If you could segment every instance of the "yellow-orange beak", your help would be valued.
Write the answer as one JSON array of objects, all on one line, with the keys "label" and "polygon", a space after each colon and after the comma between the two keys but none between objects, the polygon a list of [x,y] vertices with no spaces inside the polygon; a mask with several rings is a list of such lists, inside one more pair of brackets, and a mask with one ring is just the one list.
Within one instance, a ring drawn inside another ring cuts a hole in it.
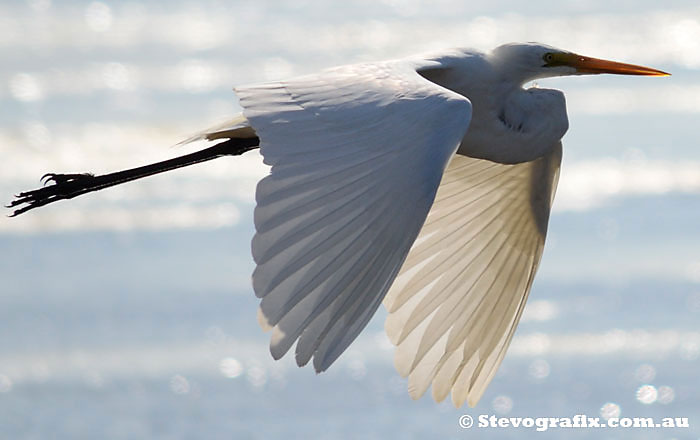
[{"label": "yellow-orange beak", "polygon": [[587,57],[571,53],[559,53],[557,54],[552,54],[552,58],[549,65],[564,65],[572,67],[576,69],[578,73],[587,74],[599,74],[604,73],[630,75],[657,76],[670,76],[670,74],[659,70],[647,67]]}]

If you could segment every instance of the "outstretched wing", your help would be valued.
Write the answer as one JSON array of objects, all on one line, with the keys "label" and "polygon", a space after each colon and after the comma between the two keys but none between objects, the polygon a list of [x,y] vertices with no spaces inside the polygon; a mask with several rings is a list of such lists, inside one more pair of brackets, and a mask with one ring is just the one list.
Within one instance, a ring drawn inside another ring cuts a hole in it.
[{"label": "outstretched wing", "polygon": [[288,81],[236,89],[246,117],[261,140],[260,150],[271,171],[257,186],[254,220],[256,232],[251,245],[256,266],[253,276],[254,291],[260,299],[259,320],[264,328],[272,328],[270,350],[275,359],[282,357],[297,340],[296,360],[301,367],[313,357],[316,371],[326,370],[357,336],[374,313],[394,280],[428,213],[444,170],[466,131],[471,117],[471,105],[466,98],[428,81],[416,73],[416,66],[405,61],[342,67]]},{"label": "outstretched wing", "polygon": [[478,402],[504,356],[522,312],[543,250],[551,204],[557,183],[561,156],[561,143],[546,155],[534,161],[513,165],[508,165],[456,155],[446,170],[430,213],[395,282],[384,301],[389,313],[385,328],[391,341],[396,345],[395,364],[401,375],[409,377],[409,392],[414,399],[420,397],[431,384],[434,399],[441,402],[451,390],[453,403],[460,407],[466,400],[471,407]]}]

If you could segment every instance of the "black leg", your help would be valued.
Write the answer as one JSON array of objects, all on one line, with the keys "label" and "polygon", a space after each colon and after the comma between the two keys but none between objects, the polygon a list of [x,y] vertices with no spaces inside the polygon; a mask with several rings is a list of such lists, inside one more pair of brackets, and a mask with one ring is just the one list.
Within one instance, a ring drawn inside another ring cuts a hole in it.
[{"label": "black leg", "polygon": [[[168,160],[140,167],[103,175],[94,175],[89,173],[73,174],[61,174],[49,173],[45,175],[41,179],[45,186],[38,189],[19,193],[16,197],[7,207],[16,208],[10,217],[16,216],[32,209],[52,203],[59,200],[70,199],[79,195],[103,189],[112,186],[152,175],[202,162],[228,155],[238,155],[259,147],[259,141],[258,137],[230,139],[200,151]],[[51,182],[54,184],[45,185]]]}]

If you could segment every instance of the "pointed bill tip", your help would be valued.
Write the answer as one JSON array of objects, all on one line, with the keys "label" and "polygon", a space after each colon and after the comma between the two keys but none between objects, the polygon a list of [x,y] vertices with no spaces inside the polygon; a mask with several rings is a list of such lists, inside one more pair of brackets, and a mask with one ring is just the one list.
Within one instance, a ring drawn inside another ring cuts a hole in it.
[{"label": "pointed bill tip", "polygon": [[567,54],[564,63],[576,69],[577,73],[586,74],[601,74],[605,73],[612,74],[650,76],[672,76],[667,72],[652,68],[643,66],[587,57],[575,54]]}]

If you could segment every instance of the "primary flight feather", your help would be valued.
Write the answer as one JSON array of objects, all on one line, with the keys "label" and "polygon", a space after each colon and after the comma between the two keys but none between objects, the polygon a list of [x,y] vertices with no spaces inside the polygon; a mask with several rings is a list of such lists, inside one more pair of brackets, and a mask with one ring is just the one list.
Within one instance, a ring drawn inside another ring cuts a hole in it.
[{"label": "primary flight feather", "polygon": [[502,361],[520,318],[541,257],[561,159],[561,139],[569,126],[562,92],[522,86],[531,80],[554,76],[605,73],[658,76],[669,75],[655,69],[586,57],[540,44],[505,44],[488,53],[458,49],[407,59],[345,66],[290,80],[235,88],[244,112],[225,125],[217,126],[190,139],[225,140],[208,149],[164,162],[101,176],[86,174],[47,174],[53,185],[22,193],[10,205],[16,215],[40,206],[157,173],[227,155],[237,155],[258,147],[271,172],[259,182],[256,192],[253,289],[261,301],[258,316],[261,327],[271,331],[270,351],[276,360],[295,346],[295,359],[300,366],[312,361],[317,372],[327,369],[355,339],[383,301],[389,312],[385,328],[392,343],[396,345],[395,364],[401,375],[408,376],[410,396],[418,398],[432,385],[433,397],[440,402],[451,392],[454,404],[475,406]]}]

